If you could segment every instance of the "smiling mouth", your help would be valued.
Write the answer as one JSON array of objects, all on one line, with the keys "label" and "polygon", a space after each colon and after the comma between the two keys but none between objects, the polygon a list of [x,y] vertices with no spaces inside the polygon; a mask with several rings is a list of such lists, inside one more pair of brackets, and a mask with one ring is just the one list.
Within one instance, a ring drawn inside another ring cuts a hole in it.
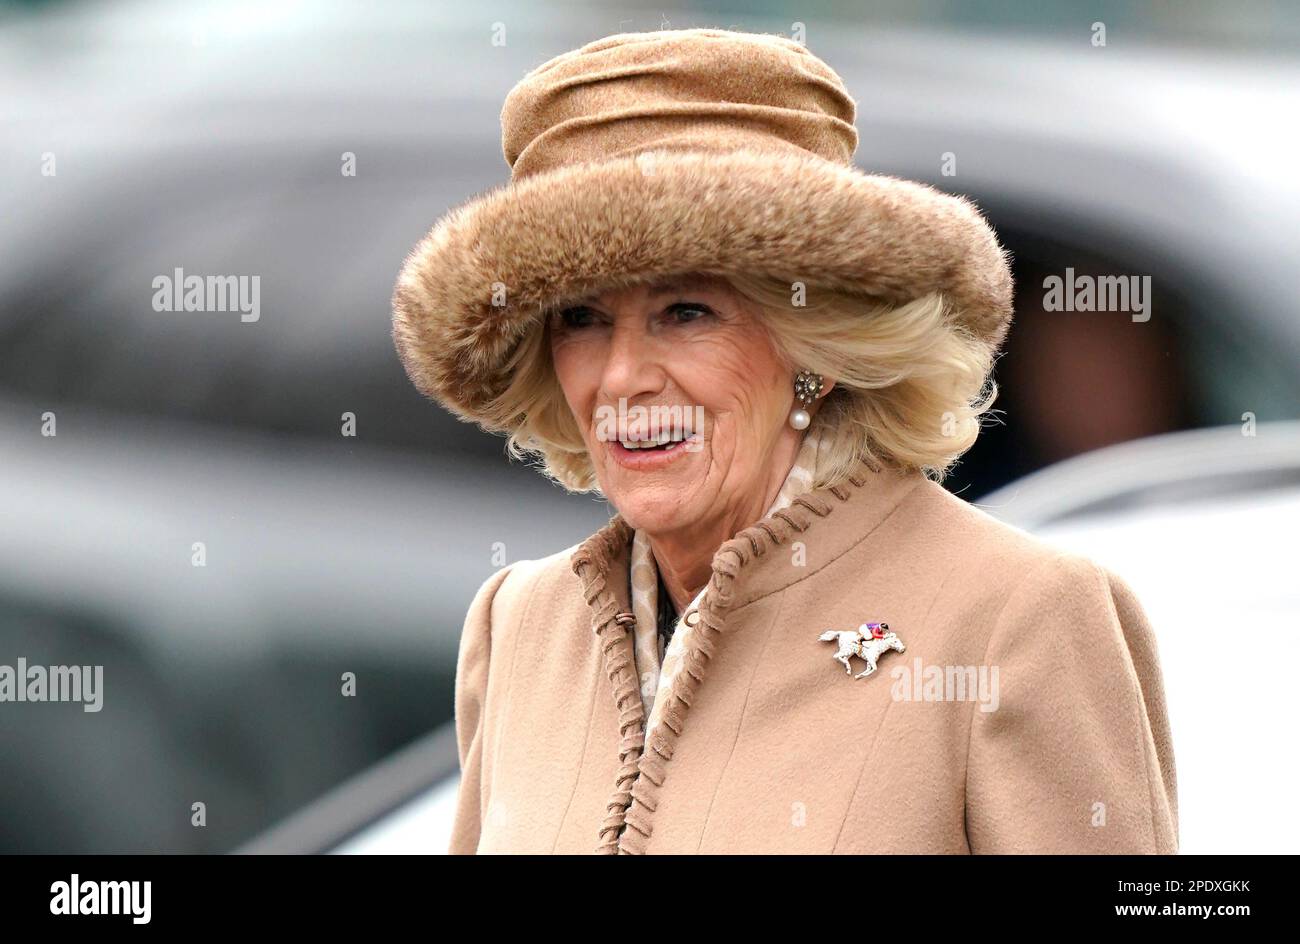
[{"label": "smiling mouth", "polygon": [[625,449],[636,451],[665,451],[685,441],[686,437],[680,433],[675,434],[665,431],[655,438],[620,439],[619,444]]},{"label": "smiling mouth", "polygon": [[657,439],[638,438],[607,441],[606,446],[615,463],[626,469],[636,471],[652,471],[661,469],[680,460],[691,451],[698,451],[703,437],[661,434]]}]

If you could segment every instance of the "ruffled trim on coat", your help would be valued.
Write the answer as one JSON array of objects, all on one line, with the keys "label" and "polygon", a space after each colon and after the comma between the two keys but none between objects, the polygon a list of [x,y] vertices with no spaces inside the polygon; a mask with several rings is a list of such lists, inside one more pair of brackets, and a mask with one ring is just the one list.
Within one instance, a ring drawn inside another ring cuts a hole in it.
[{"label": "ruffled trim on coat", "polygon": [[[653,830],[653,814],[687,715],[726,627],[736,581],[750,562],[787,543],[795,535],[805,535],[853,495],[849,486],[834,486],[802,494],[787,507],[743,530],[719,547],[713,558],[709,588],[699,608],[700,619],[686,646],[682,669],[668,690],[662,724],[647,742],[645,732],[646,719],[635,672],[632,632],[618,619],[619,603],[608,581],[612,560],[631,539],[634,530],[618,515],[574,552],[571,567],[582,583],[584,596],[593,611],[593,630],[601,641],[605,669],[619,714],[620,766],[595,851],[599,854],[644,854]],[[849,477],[851,488],[861,488],[867,480],[862,474]]]}]

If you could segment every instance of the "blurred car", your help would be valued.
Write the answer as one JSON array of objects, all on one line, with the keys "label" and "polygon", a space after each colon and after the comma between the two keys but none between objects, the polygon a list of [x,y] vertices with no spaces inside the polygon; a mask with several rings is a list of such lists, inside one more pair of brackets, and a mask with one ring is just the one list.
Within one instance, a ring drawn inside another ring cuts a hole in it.
[{"label": "blurred car", "polygon": [[[530,470],[494,463],[356,450],[347,443],[211,429],[166,421],[58,412],[57,436],[40,436],[40,407],[0,403],[0,439],[6,444],[0,488],[0,664],[103,665],[103,708],[89,715],[76,704],[6,704],[0,707],[0,837],[9,851],[227,851],[339,782],[451,717],[449,697],[461,624],[472,593],[497,562],[550,553],[555,540],[577,541],[608,520],[604,503],[568,496]],[[205,804],[206,827],[191,826],[193,803]]]},{"label": "blurred car", "polygon": [[[1300,661],[1300,586],[1295,579],[1295,535],[1300,532],[1300,423],[1260,426],[1253,437],[1231,428],[1180,433],[1107,448],[1046,469],[976,502],[978,507],[1065,550],[1084,554],[1122,576],[1134,588],[1155,630],[1174,742],[1182,854],[1291,854],[1300,848],[1300,825],[1276,813],[1288,806],[1300,762],[1278,739],[1278,727],[1294,716],[1292,670]],[[455,810],[458,770],[454,731],[450,725],[388,769],[378,768],[249,846],[247,852],[330,852],[344,854],[445,853]]]},{"label": "blurred car", "polygon": [[[32,704],[0,712],[0,852],[216,851],[233,849],[451,717],[455,643],[471,593],[501,560],[546,554],[590,534],[610,513],[602,503],[566,495],[502,456],[502,445],[421,400],[402,373],[389,339],[389,297],[401,258],[449,206],[507,179],[497,126],[501,101],[519,76],[551,56],[614,31],[659,28],[665,15],[594,4],[577,15],[509,2],[486,18],[464,6],[425,3],[280,5],[130,1],[53,4],[0,16],[0,409],[0,664],[25,658],[106,666],[106,710],[92,718]],[[1276,155],[1292,152],[1295,124],[1276,120],[1300,89],[1292,61],[1123,42],[1101,49],[1056,38],[890,27],[808,16],[808,40],[859,96],[860,165],[973,196],[1011,249],[1019,287],[1017,323],[998,368],[1001,414],[949,481],[967,499],[1083,451],[1166,431],[1300,417],[1300,327],[1290,276],[1300,265],[1294,229],[1298,183],[1276,169]],[[1043,311],[1043,279],[1066,271],[1152,277],[1153,317]],[[155,311],[153,279],[175,271],[260,278],[260,314]],[[727,14],[733,27],[789,32],[791,23]],[[713,25],[717,15],[671,14],[672,26]],[[342,673],[356,674],[358,698],[340,696]],[[44,414],[57,416],[58,436],[39,435]],[[191,825],[193,803],[206,804],[208,826]],[[191,566],[195,541],[207,547],[207,567]],[[356,436],[341,435],[345,415],[356,418]]]},{"label": "blurred car", "polygon": [[1296,537],[1300,532],[1300,422],[1186,432],[1112,447],[1042,471],[976,502],[978,506],[1068,551],[1083,554],[1121,575],[1134,589],[1156,632],[1174,744],[1182,852],[1200,854],[1295,854],[1300,848],[1300,824],[1278,812],[1289,808],[1300,761],[1286,745],[1295,711],[1293,673],[1300,662],[1300,583],[1297,579]]}]

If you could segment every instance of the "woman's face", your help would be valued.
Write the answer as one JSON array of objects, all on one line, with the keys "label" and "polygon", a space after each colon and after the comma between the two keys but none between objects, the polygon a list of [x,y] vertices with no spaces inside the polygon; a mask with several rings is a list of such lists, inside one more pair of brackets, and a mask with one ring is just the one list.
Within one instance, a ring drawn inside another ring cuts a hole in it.
[{"label": "woman's face", "polygon": [[[583,433],[601,490],[630,525],[653,534],[673,532],[731,517],[744,526],[759,518],[792,462],[802,435],[786,422],[793,403],[793,372],[780,358],[761,322],[761,310],[717,276],[691,276],[602,293],[552,316],[550,338],[553,360],[564,395]],[[655,449],[637,448],[637,440],[665,440],[669,442]]]}]

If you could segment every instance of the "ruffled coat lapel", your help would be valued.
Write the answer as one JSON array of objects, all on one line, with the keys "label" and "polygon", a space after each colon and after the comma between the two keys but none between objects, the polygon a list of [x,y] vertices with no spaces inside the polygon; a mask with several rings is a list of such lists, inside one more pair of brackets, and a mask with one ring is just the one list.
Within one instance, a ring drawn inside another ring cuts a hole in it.
[{"label": "ruffled coat lapel", "polygon": [[[698,622],[683,653],[681,667],[666,694],[661,724],[646,737],[646,717],[636,673],[633,636],[623,615],[630,612],[629,571],[633,530],[619,514],[577,548],[570,561],[592,615],[592,628],[602,650],[604,669],[617,710],[620,737],[618,770],[597,839],[596,852],[603,854],[638,854],[644,852],[652,830],[657,798],[695,695],[706,676],[721,634],[726,631],[731,611],[808,576],[866,537],[924,477],[919,473],[900,473],[863,466],[845,485],[811,491],[796,497],[791,504],[738,533],[718,549],[712,560],[712,572],[697,612]],[[768,553],[797,539],[805,543],[806,566],[792,567],[785,555]]]}]

